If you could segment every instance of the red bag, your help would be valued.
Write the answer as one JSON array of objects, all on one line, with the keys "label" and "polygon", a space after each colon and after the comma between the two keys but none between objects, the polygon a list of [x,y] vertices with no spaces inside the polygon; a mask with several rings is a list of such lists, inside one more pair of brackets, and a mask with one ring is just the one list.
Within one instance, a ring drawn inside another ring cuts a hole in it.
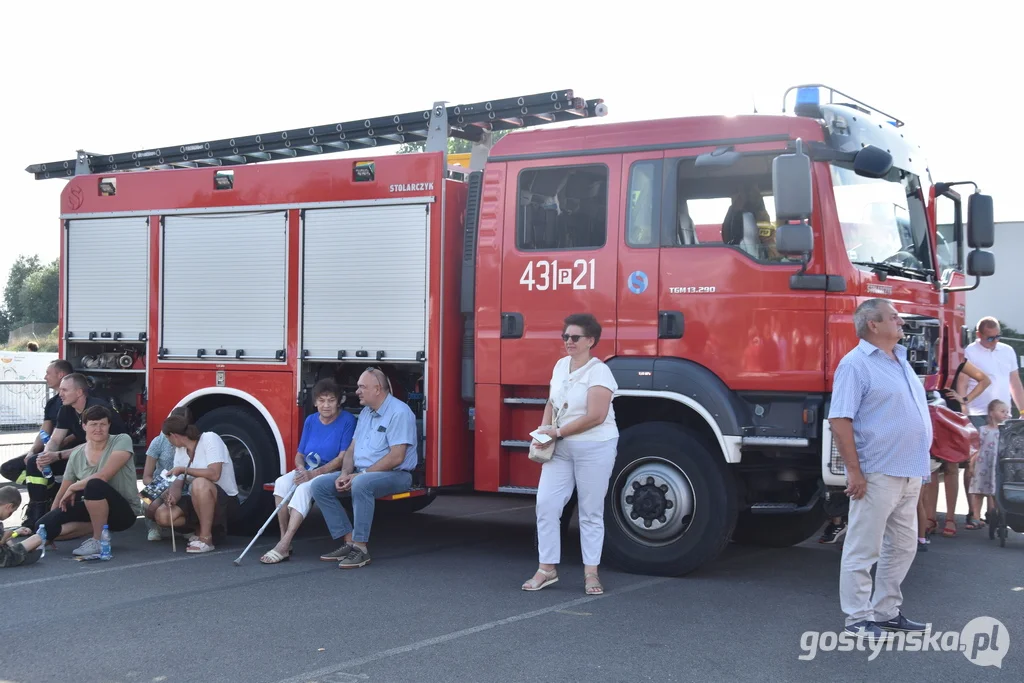
[{"label": "red bag", "polygon": [[961,463],[966,461],[980,450],[980,434],[968,417],[941,405],[928,405],[933,427],[933,441],[930,448],[930,455],[940,461],[954,463]]}]

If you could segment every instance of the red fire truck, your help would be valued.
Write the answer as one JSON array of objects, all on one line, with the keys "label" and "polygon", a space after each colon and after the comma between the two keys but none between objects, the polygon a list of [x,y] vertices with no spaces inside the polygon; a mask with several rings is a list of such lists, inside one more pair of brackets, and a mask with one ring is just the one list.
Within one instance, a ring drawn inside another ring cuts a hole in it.
[{"label": "red fire truck", "polygon": [[[381,367],[419,418],[422,461],[414,487],[393,505],[419,509],[445,489],[533,494],[540,467],[527,458],[529,434],[540,422],[552,365],[562,354],[562,319],[574,311],[594,313],[605,330],[596,351],[611,367],[620,388],[613,401],[622,437],[606,503],[606,557],[627,571],[682,575],[713,559],[730,540],[775,545],[800,543],[821,528],[823,493],[846,482],[826,422],[833,369],[855,341],[851,312],[867,296],[890,299],[905,318],[911,362],[935,400],[965,345],[964,293],[994,271],[992,201],[974,188],[964,222],[956,183],[933,183],[924,155],[904,134],[903,122],[832,88],[813,84],[787,90],[780,115],[712,116],[591,125],[586,119],[607,114],[603,100],[581,100],[568,90],[390,116],[112,155],[79,152],[77,158],[27,168],[37,179],[67,178],[61,198],[61,352],[132,422],[140,451],[173,407],[188,404],[202,428],[218,432],[229,445],[248,518],[260,516],[265,485],[291,467],[314,382],[329,375],[351,390],[366,366]],[[445,163],[451,137],[474,143],[468,170]],[[376,147],[423,141],[425,152],[372,156]],[[262,163],[362,149],[367,156]],[[953,220],[938,225],[942,202]],[[583,125],[542,127],[577,118]],[[514,130],[492,145],[495,131]]]}]

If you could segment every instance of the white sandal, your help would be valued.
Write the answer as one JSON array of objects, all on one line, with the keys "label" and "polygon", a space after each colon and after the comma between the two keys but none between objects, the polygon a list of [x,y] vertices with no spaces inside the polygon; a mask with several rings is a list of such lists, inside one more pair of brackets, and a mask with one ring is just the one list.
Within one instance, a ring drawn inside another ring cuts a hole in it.
[{"label": "white sandal", "polygon": [[190,543],[186,549],[187,554],[188,553],[196,554],[210,552],[216,548],[198,539]]},{"label": "white sandal", "polygon": [[544,582],[538,585],[535,582],[537,578],[533,577],[522,585],[522,590],[527,591],[538,591],[558,581],[558,578],[556,570],[545,570],[541,568],[538,568],[537,572],[547,578]]}]

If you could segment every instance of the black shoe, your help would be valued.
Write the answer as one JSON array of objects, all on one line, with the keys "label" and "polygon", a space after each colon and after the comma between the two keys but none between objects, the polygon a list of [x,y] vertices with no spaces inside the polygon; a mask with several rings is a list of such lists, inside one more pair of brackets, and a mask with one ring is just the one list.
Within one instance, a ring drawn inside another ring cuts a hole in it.
[{"label": "black shoe", "polygon": [[822,535],[819,539],[819,543],[828,544],[833,544],[838,542],[845,534],[847,530],[847,525],[844,523],[839,524],[829,523]]},{"label": "black shoe", "polygon": [[900,611],[895,618],[882,622],[876,622],[879,628],[887,631],[918,632],[925,632],[928,627],[924,624],[908,620]]},{"label": "black shoe", "polygon": [[889,635],[879,627],[879,625],[872,621],[861,621],[854,624],[847,625],[844,630],[845,632],[858,638],[858,639],[875,641],[888,639]]},{"label": "black shoe", "polygon": [[927,552],[928,550],[928,544],[919,540],[918,541],[917,545],[918,545],[917,551],[920,552]]}]

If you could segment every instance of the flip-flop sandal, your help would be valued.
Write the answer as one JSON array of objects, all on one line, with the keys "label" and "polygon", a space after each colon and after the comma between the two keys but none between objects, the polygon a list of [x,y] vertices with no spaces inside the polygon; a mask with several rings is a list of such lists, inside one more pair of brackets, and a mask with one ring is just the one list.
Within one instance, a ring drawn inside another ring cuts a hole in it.
[{"label": "flip-flop sandal", "polygon": [[538,591],[559,581],[555,570],[545,570],[538,568],[537,572],[547,579],[539,585],[535,583],[535,578],[532,578],[522,585],[522,590],[527,591]]},{"label": "flip-flop sandal", "polygon": [[[957,533],[956,522],[946,522],[942,531],[942,536],[949,538],[955,537]],[[950,525],[952,525],[952,530],[949,529]]]},{"label": "flip-flop sandal", "polygon": [[290,555],[282,555],[274,549],[271,549],[260,558],[260,562],[263,564],[274,564],[290,560]]},{"label": "flip-flop sandal", "polygon": [[[593,573],[585,573],[585,591],[587,595],[602,595],[604,591],[597,574]],[[595,579],[597,583],[592,583],[586,586],[586,580],[591,578]]]},{"label": "flip-flop sandal", "polygon": [[965,525],[965,529],[972,530],[976,530],[984,528],[985,524],[978,520],[969,517]]}]

